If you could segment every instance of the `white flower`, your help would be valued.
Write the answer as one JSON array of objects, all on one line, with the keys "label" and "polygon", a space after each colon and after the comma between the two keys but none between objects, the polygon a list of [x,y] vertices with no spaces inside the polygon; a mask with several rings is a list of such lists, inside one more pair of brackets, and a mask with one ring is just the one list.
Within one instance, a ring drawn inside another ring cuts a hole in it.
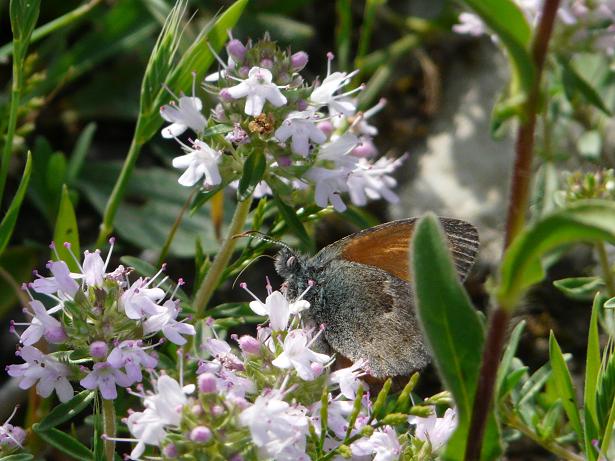
[{"label": "white flower", "polygon": [[84,258],[82,267],[83,269],[83,276],[88,287],[101,287],[105,276],[106,265],[100,255],[100,250],[97,250],[92,253],[88,251],[84,251]]},{"label": "white flower", "polygon": [[[353,401],[341,400],[331,400],[330,397],[327,408],[327,422],[328,428],[332,430],[339,439],[344,439],[346,433],[348,428],[348,423],[347,418],[352,412],[354,405]],[[321,435],[321,417],[320,413],[322,406],[321,402],[318,402],[312,406],[311,410],[312,418],[311,416],[312,423],[317,435]]]},{"label": "white flower", "polygon": [[192,148],[182,145],[182,146],[187,153],[173,159],[172,164],[174,168],[183,169],[186,171],[178,178],[178,183],[184,186],[189,187],[195,184],[204,176],[204,186],[209,187],[214,186],[222,182],[217,163],[222,153],[213,149],[207,144],[200,140],[194,140]]},{"label": "white flower", "polygon": [[50,277],[40,277],[34,281],[30,285],[36,292],[46,294],[52,294],[57,293],[58,299],[71,299],[75,294],[79,287],[71,275],[68,267],[64,261],[56,261],[47,263],[47,267],[53,275]]},{"label": "white flower", "polygon": [[143,324],[143,332],[145,336],[156,332],[161,331],[165,337],[175,344],[180,346],[186,344],[186,339],[181,335],[195,335],[196,331],[193,325],[176,320],[180,310],[178,301],[169,299],[161,306],[159,312],[149,317]]},{"label": "white flower", "polygon": [[18,406],[16,406],[11,414],[7,419],[0,427],[0,450],[3,447],[13,448],[18,447],[23,448],[23,443],[26,437],[26,433],[21,427],[10,424],[10,422],[15,415],[17,411]]},{"label": "white flower", "polygon": [[161,133],[164,138],[175,138],[182,134],[185,130],[189,128],[199,134],[203,131],[206,124],[206,118],[201,114],[202,107],[202,103],[200,99],[194,96],[194,87],[192,97],[182,96],[178,98],[178,103],[173,103],[160,107],[160,113],[162,118],[171,124],[163,129]]},{"label": "white flower", "polygon": [[29,305],[34,313],[31,323],[27,324],[19,323],[14,323],[14,325],[29,325],[20,336],[21,343],[27,346],[31,346],[40,340],[44,336],[47,341],[51,343],[61,343],[65,341],[67,337],[61,324],[58,320],[51,316],[40,301],[36,300],[32,300]]},{"label": "white flower", "polygon": [[139,320],[156,314],[162,309],[156,302],[164,298],[165,294],[163,290],[159,288],[148,288],[151,280],[149,282],[139,277],[121,296],[120,303],[127,317],[134,320]]},{"label": "white flower", "polygon": [[227,89],[228,93],[235,99],[246,97],[246,102],[244,110],[247,115],[255,116],[261,114],[265,102],[269,101],[273,106],[278,107],[282,106],[287,103],[287,99],[280,91],[277,85],[272,82],[272,74],[268,69],[257,67],[252,67],[249,72],[248,78],[237,85]]},{"label": "white flower", "polygon": [[303,330],[291,330],[284,340],[283,347],[283,351],[276,359],[272,361],[273,365],[280,368],[294,368],[299,376],[304,380],[312,380],[317,376],[311,366],[314,363],[325,364],[331,360],[331,357],[325,354],[317,353],[309,349],[310,344],[307,333]]},{"label": "white flower", "polygon": [[107,357],[107,361],[112,367],[117,369],[124,368],[129,379],[133,383],[142,381],[142,375],[141,368],[152,369],[156,366],[158,362],[157,358],[146,353],[145,348],[142,347],[140,341],[132,340],[124,340],[115,347]]},{"label": "white flower", "polygon": [[333,141],[321,147],[318,156],[319,160],[329,160],[335,162],[336,167],[349,170],[353,168],[357,162],[357,158],[348,154],[356,147],[360,144],[360,140],[354,133],[348,132]]},{"label": "white flower", "polygon": [[265,395],[259,395],[253,405],[242,411],[239,417],[240,424],[249,428],[253,443],[264,451],[265,457],[278,460],[309,459],[305,455],[306,436],[308,431],[308,421],[304,411],[299,408],[294,408],[279,398],[276,392]]},{"label": "white flower", "polygon": [[349,175],[347,179],[347,185],[351,201],[358,206],[364,206],[367,202],[368,198],[373,200],[382,198],[391,203],[398,203],[398,197],[391,189],[397,185],[397,181],[390,175],[405,161],[405,155],[397,159],[391,159],[384,157],[373,163],[363,158],[358,160],[356,166]]},{"label": "white flower", "polygon": [[391,426],[387,426],[374,432],[369,439],[363,438],[351,444],[351,449],[354,456],[363,456],[376,453],[372,461],[391,461],[399,459],[401,448],[395,431]]},{"label": "white flower", "polygon": [[318,206],[325,208],[329,203],[334,206],[335,210],[339,212],[344,212],[347,208],[339,195],[347,190],[346,181],[349,173],[344,169],[335,169],[333,170],[320,167],[313,167],[305,173],[305,178],[316,183],[315,188],[315,201]]},{"label": "white flower", "polygon": [[275,291],[268,295],[264,304],[259,300],[251,301],[249,305],[252,310],[258,315],[269,316],[272,330],[282,330],[286,329],[291,312],[291,305],[284,295],[282,295],[279,291]]},{"label": "white flower", "polygon": [[360,384],[359,377],[366,374],[364,370],[367,366],[367,362],[364,358],[352,364],[350,367],[340,369],[335,371],[330,375],[329,379],[331,383],[339,385],[340,391],[343,396],[350,400],[354,400],[356,397],[356,393]]},{"label": "white flower", "polygon": [[22,389],[28,389],[36,383],[36,393],[45,398],[49,397],[54,390],[61,402],[66,402],[73,397],[73,389],[67,378],[69,374],[69,370],[67,366],[59,362],[51,356],[45,355],[40,351],[32,346],[24,346],[15,353],[27,363],[16,365],[9,365],[6,372],[12,377],[18,378],[18,386]]},{"label": "white flower", "polygon": [[480,36],[486,33],[486,29],[485,25],[480,17],[475,14],[466,12],[462,12],[459,16],[459,23],[454,25],[452,29],[455,33],[466,34],[474,36]]},{"label": "white flower", "polygon": [[436,415],[435,410],[432,406],[432,414],[427,417],[410,416],[407,423],[416,425],[415,436],[419,439],[431,443],[432,451],[436,451],[444,446],[456,428],[457,426],[457,417],[456,410],[451,408],[447,409],[443,417],[439,419]]},{"label": "white flower", "polygon": [[154,409],[148,408],[141,412],[134,412],[129,415],[126,421],[126,425],[131,434],[135,437],[137,443],[130,454],[130,459],[136,460],[140,458],[144,452],[146,444],[149,445],[159,446],[166,436],[165,424],[158,416]]},{"label": "white flower", "polygon": [[85,389],[94,389],[98,388],[103,398],[109,400],[117,399],[117,390],[116,385],[123,387],[127,387],[134,383],[126,374],[111,366],[111,364],[107,362],[99,362],[94,364],[92,371],[84,378],[79,382]]},{"label": "white flower", "polygon": [[294,152],[305,157],[309,154],[309,147],[310,141],[316,144],[321,144],[326,141],[326,134],[315,125],[316,121],[314,117],[314,111],[307,111],[294,111],[290,113],[281,125],[275,132],[275,137],[282,142],[286,141],[290,137],[292,141],[291,145],[293,153]]},{"label": "white flower", "polygon": [[329,73],[320,85],[314,89],[310,96],[310,101],[317,106],[321,106],[328,105],[331,115],[335,115],[340,113],[346,116],[351,116],[356,110],[356,106],[346,97],[357,91],[361,88],[339,95],[335,95],[336,92],[349,83],[353,76],[357,74],[359,70],[355,70],[349,74],[342,72]]}]

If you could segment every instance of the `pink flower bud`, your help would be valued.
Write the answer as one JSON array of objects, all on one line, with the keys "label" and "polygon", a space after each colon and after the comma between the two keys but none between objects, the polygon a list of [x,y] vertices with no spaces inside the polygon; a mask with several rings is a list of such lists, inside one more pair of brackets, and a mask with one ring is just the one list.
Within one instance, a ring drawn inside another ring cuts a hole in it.
[{"label": "pink flower bud", "polygon": [[242,66],[239,70],[239,76],[242,78],[247,78],[250,70],[250,67],[246,66]]},{"label": "pink flower bud", "polygon": [[311,368],[315,375],[315,376],[319,376],[324,370],[324,368],[322,364],[316,362],[312,362],[310,365]]},{"label": "pink flower bud", "polygon": [[369,140],[365,140],[350,152],[353,156],[361,158],[368,158],[372,157],[377,154],[377,150],[373,143]]},{"label": "pink flower bud", "polygon": [[203,413],[203,408],[200,404],[196,404],[191,407],[191,411],[193,415],[198,416],[202,415]]},{"label": "pink flower bud", "polygon": [[222,102],[229,102],[233,101],[234,98],[233,98],[228,90],[229,89],[223,88],[219,93],[219,97]]},{"label": "pink flower bud", "polygon": [[198,383],[199,391],[203,393],[211,393],[216,391],[217,387],[217,383],[215,375],[207,372],[202,374],[198,378]]},{"label": "pink flower bud", "polygon": [[215,405],[211,408],[211,412],[213,416],[217,416],[216,417],[221,415],[224,414],[225,410],[223,406],[221,405]]},{"label": "pink flower bud", "polygon": [[177,457],[178,453],[175,444],[171,444],[166,445],[163,449],[162,452],[165,458],[173,458]]},{"label": "pink flower bud", "polygon": [[317,126],[325,135],[329,137],[332,133],[334,129],[333,125],[332,124],[329,120],[327,120],[317,124]]},{"label": "pink flower bud", "polygon": [[268,58],[265,58],[261,60],[260,65],[262,68],[271,69],[273,68],[273,62],[272,60]]},{"label": "pink flower bud", "polygon": [[297,107],[299,111],[303,111],[307,109],[308,105],[306,101],[303,99],[301,99],[297,101]]},{"label": "pink flower bud", "polygon": [[255,338],[249,335],[244,335],[238,339],[239,346],[242,351],[247,354],[251,354],[255,355],[259,354],[260,350],[260,345],[259,341]]},{"label": "pink flower bud", "polygon": [[307,65],[308,61],[308,54],[302,50],[291,55],[290,60],[293,71],[300,71]]},{"label": "pink flower bud", "polygon": [[103,341],[96,341],[90,344],[90,353],[92,357],[97,358],[104,358],[106,357],[108,352],[108,348],[107,344]]},{"label": "pink flower bud", "polygon": [[290,157],[291,156],[282,156],[278,157],[278,162],[279,166],[283,167],[287,167],[292,165],[292,161]]},{"label": "pink flower bud", "polygon": [[228,53],[236,62],[240,62],[244,59],[246,51],[246,47],[244,46],[242,42],[236,39],[231,39],[228,43],[226,47]]},{"label": "pink flower bud", "polygon": [[190,440],[194,442],[200,443],[204,443],[210,440],[212,436],[212,433],[210,429],[204,426],[198,426],[191,430],[190,436]]}]

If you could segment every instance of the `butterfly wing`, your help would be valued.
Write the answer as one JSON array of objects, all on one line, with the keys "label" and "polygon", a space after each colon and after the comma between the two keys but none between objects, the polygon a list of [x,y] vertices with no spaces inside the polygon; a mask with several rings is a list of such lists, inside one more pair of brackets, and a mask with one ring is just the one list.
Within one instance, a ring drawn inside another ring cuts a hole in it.
[{"label": "butterfly wing", "polygon": [[[412,303],[413,294],[410,282],[409,246],[417,221],[415,217],[370,228],[340,240],[325,248],[314,258],[315,266],[323,268],[319,282],[322,287],[322,298],[309,310],[317,324],[325,324],[324,336],[331,347],[341,355],[355,362],[361,359],[367,359],[371,376],[380,378],[390,376],[404,376],[423,368],[430,360]],[[478,233],[474,226],[464,221],[448,218],[440,218],[457,271],[461,280],[465,279],[475,260],[479,244]]]},{"label": "butterfly wing", "polygon": [[[387,223],[364,230],[344,238],[326,247],[315,256],[315,263],[320,266],[324,266],[333,259],[340,258],[373,267],[379,268],[403,280],[410,282],[411,278],[408,253],[411,240],[418,218],[411,218]],[[461,280],[465,279],[474,263],[479,247],[479,237],[476,228],[467,222],[457,219],[440,217],[439,219],[447,238],[448,244],[458,273]]]}]

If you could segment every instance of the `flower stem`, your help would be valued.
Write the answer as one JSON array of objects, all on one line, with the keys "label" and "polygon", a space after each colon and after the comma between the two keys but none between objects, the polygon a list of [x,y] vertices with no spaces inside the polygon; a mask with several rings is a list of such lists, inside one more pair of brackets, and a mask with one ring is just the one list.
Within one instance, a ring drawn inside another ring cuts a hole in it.
[{"label": "flower stem", "polygon": [[107,202],[96,245],[102,248],[113,229],[113,225],[114,219],[126,189],[129,180],[139,155],[142,145],[137,139],[136,135],[139,131],[139,118],[135,131],[135,135],[132,140],[130,147],[119,176],[115,184],[111,194]]},{"label": "flower stem", "polygon": [[200,319],[204,318],[207,305],[219,283],[224,270],[230,260],[236,244],[235,235],[241,232],[248,216],[252,199],[251,195],[244,200],[238,202],[228,231],[220,249],[199,288],[196,294],[193,306],[196,312],[196,318]]},{"label": "flower stem", "polygon": [[[539,107],[541,84],[541,78],[550,39],[559,5],[559,0],[545,0],[537,30],[532,46],[532,56],[535,69],[535,77],[529,94],[523,108],[523,117],[519,126],[515,148],[516,154],[509,200],[504,248],[506,249],[522,229],[525,224],[530,192],[536,120]],[[503,306],[499,306],[490,315],[489,328],[483,350],[483,356],[476,389],[468,433],[465,457],[466,461],[479,460],[488,416],[492,405],[498,366],[507,334],[507,328],[510,318],[510,311]]]},{"label": "flower stem", "polygon": [[113,400],[108,400],[101,397],[102,403],[102,412],[105,438],[104,441],[105,457],[107,461],[113,461],[115,454],[115,440],[109,440],[109,437],[113,438],[116,436],[115,411]]},{"label": "flower stem", "polygon": [[178,229],[184,215],[194,196],[197,189],[195,188],[189,195],[177,216],[171,229],[168,234],[160,253],[158,260],[157,267],[160,267],[164,262],[168,254],[170,247]]},{"label": "flower stem", "polygon": [[605,283],[607,287],[607,290],[610,297],[615,297],[615,282],[613,276],[613,271],[612,271],[609,263],[605,245],[603,241],[596,243],[596,248],[599,256],[599,260]]}]

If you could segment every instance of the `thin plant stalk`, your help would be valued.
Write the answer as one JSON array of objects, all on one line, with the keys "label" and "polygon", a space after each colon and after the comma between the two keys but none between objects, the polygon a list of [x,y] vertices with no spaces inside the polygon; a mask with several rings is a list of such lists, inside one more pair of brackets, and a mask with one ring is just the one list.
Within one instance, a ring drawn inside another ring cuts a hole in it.
[{"label": "thin plant stalk", "polygon": [[164,262],[167,256],[174,238],[180,225],[184,215],[194,196],[197,189],[194,189],[189,195],[182,207],[176,218],[172,227],[164,243],[159,256],[157,266],[160,267]]},{"label": "thin plant stalk", "polygon": [[615,297],[615,281],[613,277],[613,272],[610,266],[606,249],[604,242],[599,242],[595,245],[598,253],[600,266],[603,273],[603,278],[605,282],[609,296],[610,297]]},{"label": "thin plant stalk", "polygon": [[115,438],[116,434],[116,418],[114,404],[113,400],[104,399],[101,395],[102,405],[102,411],[104,431],[105,436],[104,441],[104,445],[105,459],[108,461],[113,461],[115,454],[115,441],[109,438]]},{"label": "thin plant stalk", "polygon": [[[524,116],[520,122],[515,148],[516,155],[514,166],[506,225],[506,231],[504,248],[506,249],[525,225],[530,193],[536,119],[540,104],[541,78],[550,39],[559,5],[559,0],[545,0],[537,30],[532,46],[532,56],[536,73],[530,92],[524,106]],[[511,314],[509,310],[500,305],[491,315],[474,400],[465,454],[465,461],[474,461],[480,458],[487,419],[493,400],[497,372],[506,336],[507,329]]]},{"label": "thin plant stalk", "polygon": [[195,298],[193,306],[196,312],[196,318],[200,319],[204,318],[207,306],[213,294],[219,283],[224,270],[229,262],[237,242],[234,237],[241,232],[247,219],[252,201],[251,195],[244,200],[237,203],[231,223],[228,229],[227,234],[206,275],[198,289]]},{"label": "thin plant stalk", "polygon": [[136,133],[139,132],[140,117],[135,130],[135,135],[132,140],[130,147],[119,176],[115,184],[111,194],[107,202],[99,232],[98,238],[96,243],[97,247],[102,247],[112,232],[114,219],[120,204],[125,194],[125,190],[128,184],[128,181],[131,176],[142,147],[141,143],[137,141]]}]

